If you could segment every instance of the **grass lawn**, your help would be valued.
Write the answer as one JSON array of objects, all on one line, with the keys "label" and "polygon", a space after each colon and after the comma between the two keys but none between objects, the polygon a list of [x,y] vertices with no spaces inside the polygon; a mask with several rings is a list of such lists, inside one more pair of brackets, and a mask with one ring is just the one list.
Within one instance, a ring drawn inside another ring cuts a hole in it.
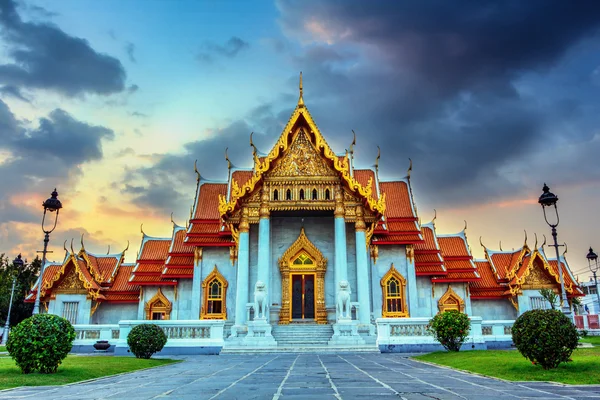
[{"label": "grass lawn", "polygon": [[539,366],[533,365],[516,350],[501,350],[469,351],[456,353],[444,352],[437,352],[414,357],[418,360],[426,361],[459,369],[512,381],[551,381],[570,384],[600,384],[600,348],[576,349],[572,355],[573,362],[563,363],[557,368],[552,370],[544,370]]},{"label": "grass lawn", "polygon": [[6,346],[0,346],[0,352],[6,352],[7,350],[6,351]]},{"label": "grass lawn", "polygon": [[584,338],[580,338],[580,340],[579,341],[583,343],[590,343],[594,345],[595,346],[600,346],[600,336],[588,336]]},{"label": "grass lawn", "polygon": [[178,362],[178,360],[162,359],[151,359],[147,360],[130,357],[98,356],[68,356],[59,367],[57,373],[53,374],[44,374],[34,373],[25,375],[21,373],[11,358],[5,356],[0,358],[0,389],[4,389],[21,386],[34,386],[59,385],[131,371]]}]

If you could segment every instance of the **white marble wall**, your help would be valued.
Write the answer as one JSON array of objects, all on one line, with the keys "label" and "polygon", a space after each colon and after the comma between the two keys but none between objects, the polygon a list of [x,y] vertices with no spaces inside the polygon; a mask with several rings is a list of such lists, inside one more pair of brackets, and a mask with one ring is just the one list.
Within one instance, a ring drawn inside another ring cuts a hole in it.
[{"label": "white marble wall", "polygon": [[472,305],[473,315],[481,316],[485,320],[514,320],[517,318],[518,314],[516,310],[508,299],[471,299]]},{"label": "white marble wall", "polygon": [[101,303],[91,319],[91,324],[114,324],[122,320],[130,320],[137,318],[138,303],[118,303],[114,304],[108,303]]},{"label": "white marble wall", "polygon": [[[383,296],[380,282],[384,275],[390,270],[392,262],[398,272],[407,280],[406,294],[408,297],[408,264],[404,245],[387,245],[385,246],[379,246],[379,256],[377,262],[371,267],[372,273],[371,289],[373,293],[373,314],[374,318],[381,318],[382,316]],[[408,299],[407,304],[412,299]]]},{"label": "white marble wall", "polygon": [[78,302],[77,317],[76,324],[90,324],[91,300],[87,298],[87,294],[58,294],[55,300],[49,301],[48,313],[57,315],[63,317],[63,303],[68,302]]}]

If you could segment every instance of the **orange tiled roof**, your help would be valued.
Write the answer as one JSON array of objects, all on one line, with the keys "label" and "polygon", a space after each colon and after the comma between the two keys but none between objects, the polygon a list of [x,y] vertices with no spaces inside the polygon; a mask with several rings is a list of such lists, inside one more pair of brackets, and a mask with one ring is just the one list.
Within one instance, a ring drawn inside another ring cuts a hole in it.
[{"label": "orange tiled roof", "polygon": [[85,254],[90,261],[91,266],[98,275],[103,278],[101,283],[108,282],[115,268],[120,260],[119,258],[112,255],[99,256],[90,253],[86,251]]},{"label": "orange tiled roof", "polygon": [[123,266],[122,264],[119,268],[111,287],[110,287],[109,291],[118,292],[139,292],[140,288],[139,286],[131,283],[129,281],[134,266]]},{"label": "orange tiled roof", "polygon": [[416,218],[416,216],[413,212],[411,202],[412,202],[409,191],[408,185],[402,181],[398,181],[394,182],[380,182],[380,191],[386,195],[386,210],[385,212],[386,218],[407,218],[409,217]]},{"label": "orange tiled roof", "polygon": [[190,256],[184,255],[186,256],[182,256],[172,255],[174,256],[170,256],[166,265],[167,266],[171,267],[172,266],[188,266],[193,269],[194,261],[194,255]]},{"label": "orange tiled roof", "polygon": [[488,253],[498,274],[501,279],[506,279],[509,272],[513,270],[517,264],[521,255],[523,249],[519,249],[511,252],[490,252]]},{"label": "orange tiled roof", "polygon": [[169,254],[192,254],[192,249],[188,246],[184,246],[184,242],[186,235],[185,229],[179,229],[175,234],[172,241],[172,248]]},{"label": "orange tiled roof", "polygon": [[[52,265],[47,265],[44,271],[43,283],[42,287],[49,283],[48,282],[54,278],[59,271],[61,269],[62,265],[54,264],[50,264]],[[32,289],[32,291],[36,292],[37,290],[37,285],[35,285]]]},{"label": "orange tiled roof", "polygon": [[415,252],[415,262],[416,264],[421,263],[431,263],[442,264],[443,262],[440,257],[439,254],[433,253],[426,253],[424,254]]},{"label": "orange tiled roof", "polygon": [[125,302],[138,303],[139,301],[139,290],[138,288],[138,293],[111,293],[109,292],[105,294],[105,298],[107,302]]},{"label": "orange tiled roof", "polygon": [[180,278],[184,277],[191,278],[193,277],[193,266],[192,268],[186,267],[168,267],[164,272],[163,270],[162,278],[176,277]]},{"label": "orange tiled roof", "polygon": [[416,275],[418,276],[429,275],[433,275],[437,276],[444,275],[444,277],[447,273],[446,269],[444,267],[442,263],[435,265],[423,265],[415,266],[416,268]]},{"label": "orange tiled roof", "polygon": [[217,234],[220,232],[221,224],[217,221],[213,222],[207,223],[192,223],[187,233],[191,235],[200,234]]},{"label": "orange tiled roof", "polygon": [[375,175],[373,171],[369,169],[354,169],[354,177],[363,187],[367,187],[369,179],[372,179],[372,187],[373,189],[372,196],[374,199],[378,199],[377,192],[376,188]]},{"label": "orange tiled roof", "polygon": [[381,243],[379,244],[400,243],[398,244],[407,243],[416,243],[422,241],[421,236],[417,233],[413,234],[405,234],[395,235],[395,234],[376,236],[373,237],[373,243],[376,244]]},{"label": "orange tiled roof", "polygon": [[391,221],[387,223],[387,228],[390,232],[407,233],[420,233],[419,229],[414,221]]},{"label": "orange tiled roof", "polygon": [[143,243],[143,247],[138,261],[147,260],[165,260],[167,257],[169,249],[171,242],[169,239],[148,239]]},{"label": "orange tiled roof", "polygon": [[447,280],[456,281],[461,281],[463,282],[479,280],[480,278],[476,271],[464,272],[458,272],[448,271],[447,276],[439,278],[435,277],[432,278],[432,281],[449,281]]},{"label": "orange tiled roof", "polygon": [[192,237],[188,236],[185,243],[188,245],[217,245],[229,246],[234,244],[233,240],[229,237],[220,236],[210,237]]},{"label": "orange tiled roof", "polygon": [[[471,288],[471,299],[484,298],[492,298],[507,297],[508,293],[507,295],[505,288],[501,287],[497,289],[479,289]],[[471,285],[476,282],[475,280]]]},{"label": "orange tiled roof", "polygon": [[130,281],[129,283],[132,284],[137,284],[141,285],[148,284],[155,284],[153,285],[162,284],[175,285],[177,281],[163,281],[163,280],[160,275],[141,276],[134,273],[133,272],[133,277]]},{"label": "orange tiled roof", "polygon": [[421,231],[424,241],[420,243],[414,245],[415,253],[422,251],[439,251],[439,249],[435,242],[434,233],[432,229],[428,226],[422,226]]},{"label": "orange tiled roof", "polygon": [[504,291],[505,287],[501,286],[498,282],[495,274],[491,266],[487,260],[476,260],[475,263],[480,276],[481,276],[481,280],[478,281],[471,284],[471,289],[489,289],[493,288],[500,289]]},{"label": "orange tiled roof", "polygon": [[444,258],[444,264],[449,272],[453,270],[455,271],[458,270],[463,271],[467,270],[471,270],[475,271],[476,267],[474,263],[470,260],[458,260],[448,259]]},{"label": "orange tiled roof", "polygon": [[78,258],[77,257],[77,261],[79,269],[80,270],[82,275],[86,281],[90,284],[93,289],[98,289],[100,288],[99,284],[95,281],[89,270],[85,260]]},{"label": "orange tiled roof", "polygon": [[219,200],[219,195],[225,196],[227,193],[227,184],[223,183],[203,183],[200,188],[197,205],[195,211],[194,219],[205,219],[220,220],[220,216],[218,210]]},{"label": "orange tiled roof", "polygon": [[164,267],[164,263],[139,263],[133,272],[135,274],[141,273],[142,274],[160,274],[160,273]]},{"label": "orange tiled roof", "polygon": [[[579,295],[583,295],[583,293],[577,282],[573,280],[567,266],[561,261],[560,265],[561,265],[563,272],[563,276],[566,292],[570,286],[572,289],[574,294]],[[557,277],[559,273],[557,259],[549,259],[548,262],[550,266],[553,270]]]},{"label": "orange tiled roof", "polygon": [[235,180],[238,186],[241,187],[248,181],[250,180],[253,175],[252,171],[241,170],[237,170],[232,173],[231,178],[232,181]]},{"label": "orange tiled roof", "polygon": [[465,242],[462,237],[458,236],[438,236],[438,241],[442,255],[445,259],[449,257],[471,257],[467,248]]}]

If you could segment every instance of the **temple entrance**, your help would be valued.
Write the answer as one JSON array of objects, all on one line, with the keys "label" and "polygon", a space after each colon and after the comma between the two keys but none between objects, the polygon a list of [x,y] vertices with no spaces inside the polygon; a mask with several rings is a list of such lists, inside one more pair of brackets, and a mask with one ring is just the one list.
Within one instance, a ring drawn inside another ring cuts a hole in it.
[{"label": "temple entrance", "polygon": [[292,274],[291,278],[292,282],[292,320],[301,319],[303,320],[315,318],[315,297],[314,293],[315,281],[315,274]]},{"label": "temple entrance", "polygon": [[279,323],[284,324],[299,321],[314,321],[319,324],[327,324],[327,312],[325,308],[325,276],[327,261],[322,254],[308,239],[303,228],[298,238],[283,255],[279,260],[282,283],[282,299]]}]

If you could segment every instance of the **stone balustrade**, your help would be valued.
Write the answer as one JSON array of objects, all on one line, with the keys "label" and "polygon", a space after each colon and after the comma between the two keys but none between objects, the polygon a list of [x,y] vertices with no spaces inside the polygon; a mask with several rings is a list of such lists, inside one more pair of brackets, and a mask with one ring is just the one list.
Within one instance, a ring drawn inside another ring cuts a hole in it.
[{"label": "stone balustrade", "polygon": [[160,354],[165,355],[190,354],[219,354],[224,342],[223,338],[224,320],[163,320],[159,321],[141,320],[127,320],[119,322],[119,338],[116,344],[115,355],[130,355],[127,343],[127,337],[132,328],[141,324],[155,324],[161,327],[167,336],[167,342]]},{"label": "stone balustrade", "polygon": [[104,325],[74,325],[76,335],[71,352],[90,352],[94,351],[93,345],[99,340],[107,340],[113,347],[119,338],[119,325],[115,324],[106,324]]}]

